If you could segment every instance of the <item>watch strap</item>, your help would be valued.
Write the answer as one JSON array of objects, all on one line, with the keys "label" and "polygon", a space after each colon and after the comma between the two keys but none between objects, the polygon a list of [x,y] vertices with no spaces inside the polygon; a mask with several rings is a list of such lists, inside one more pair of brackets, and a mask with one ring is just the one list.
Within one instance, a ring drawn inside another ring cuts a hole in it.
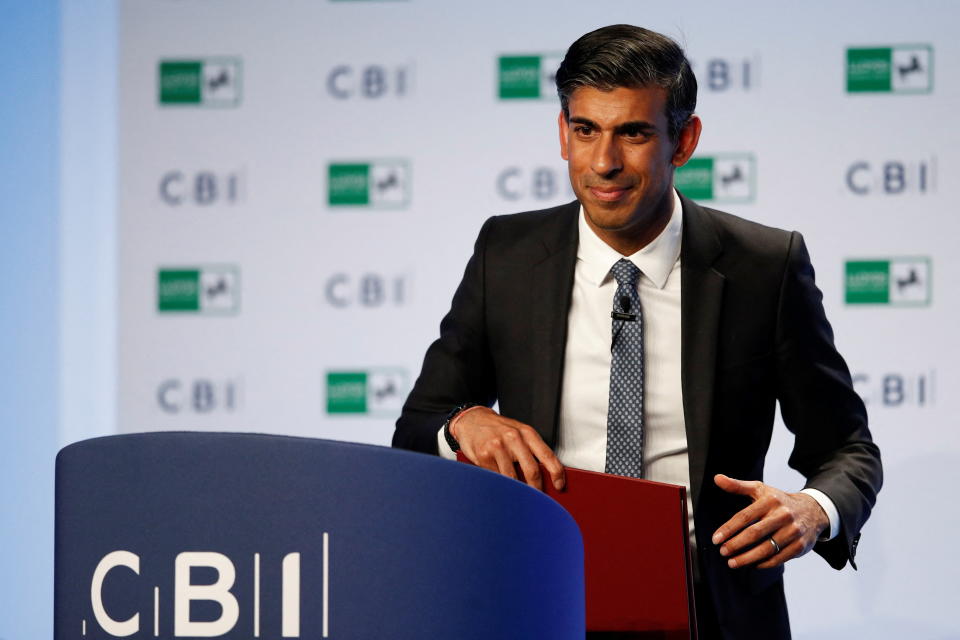
[{"label": "watch strap", "polygon": [[460,446],[458,441],[454,437],[450,431],[450,427],[451,423],[456,416],[467,409],[477,406],[479,405],[476,403],[469,402],[460,405],[451,410],[447,415],[443,424],[443,435],[448,445],[454,453],[460,450]]}]

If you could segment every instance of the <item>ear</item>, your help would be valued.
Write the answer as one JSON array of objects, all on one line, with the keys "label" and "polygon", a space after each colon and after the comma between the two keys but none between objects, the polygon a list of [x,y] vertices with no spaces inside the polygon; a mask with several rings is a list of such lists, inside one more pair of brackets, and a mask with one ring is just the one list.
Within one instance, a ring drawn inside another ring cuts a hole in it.
[{"label": "ear", "polygon": [[702,123],[699,117],[694,114],[688,120],[679,133],[676,147],[671,160],[672,164],[676,167],[683,166],[690,158],[693,154],[697,146],[702,128]]},{"label": "ear", "polygon": [[565,160],[569,160],[568,147],[569,124],[562,109],[561,110],[558,117],[558,124],[560,145],[561,157]]}]

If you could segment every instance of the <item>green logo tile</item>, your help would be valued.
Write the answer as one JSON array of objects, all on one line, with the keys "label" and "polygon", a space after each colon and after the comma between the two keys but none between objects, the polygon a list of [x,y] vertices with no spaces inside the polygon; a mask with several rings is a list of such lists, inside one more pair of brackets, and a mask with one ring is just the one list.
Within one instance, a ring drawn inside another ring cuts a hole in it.
[{"label": "green logo tile", "polygon": [[846,50],[846,88],[848,93],[931,93],[933,85],[933,48],[929,45],[898,45],[885,47],[851,47]]},{"label": "green logo tile", "polygon": [[901,306],[929,306],[931,302],[932,281],[932,261],[925,257],[862,260],[848,260],[845,264],[845,302],[852,305],[863,304]]}]

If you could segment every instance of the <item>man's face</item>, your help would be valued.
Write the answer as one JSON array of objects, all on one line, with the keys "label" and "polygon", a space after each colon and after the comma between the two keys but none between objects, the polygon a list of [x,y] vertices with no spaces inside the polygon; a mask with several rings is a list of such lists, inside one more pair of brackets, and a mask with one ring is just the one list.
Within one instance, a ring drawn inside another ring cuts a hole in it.
[{"label": "man's face", "polygon": [[665,111],[666,91],[659,88],[616,88],[609,92],[581,86],[573,92],[568,102],[569,120],[561,113],[559,120],[561,155],[567,161],[573,189],[584,208],[589,225],[603,237],[645,238],[648,243],[666,223],[671,206],[673,169],[685,163],[693,151],[699,132],[699,121],[695,122],[695,133],[691,145],[689,124],[676,142],[670,139]]}]

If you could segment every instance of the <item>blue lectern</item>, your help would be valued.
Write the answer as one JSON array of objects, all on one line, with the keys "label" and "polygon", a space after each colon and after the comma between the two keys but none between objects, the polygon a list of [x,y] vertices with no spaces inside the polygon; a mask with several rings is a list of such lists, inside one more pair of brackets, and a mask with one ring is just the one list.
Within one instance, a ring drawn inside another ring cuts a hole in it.
[{"label": "blue lectern", "polygon": [[550,498],[520,483],[480,469],[419,454],[372,446],[281,436],[211,433],[152,433],[92,439],[65,447],[56,459],[55,636],[58,640],[89,638],[186,638],[265,639],[286,638],[377,639],[584,638],[583,548],[580,533],[571,516]]}]

